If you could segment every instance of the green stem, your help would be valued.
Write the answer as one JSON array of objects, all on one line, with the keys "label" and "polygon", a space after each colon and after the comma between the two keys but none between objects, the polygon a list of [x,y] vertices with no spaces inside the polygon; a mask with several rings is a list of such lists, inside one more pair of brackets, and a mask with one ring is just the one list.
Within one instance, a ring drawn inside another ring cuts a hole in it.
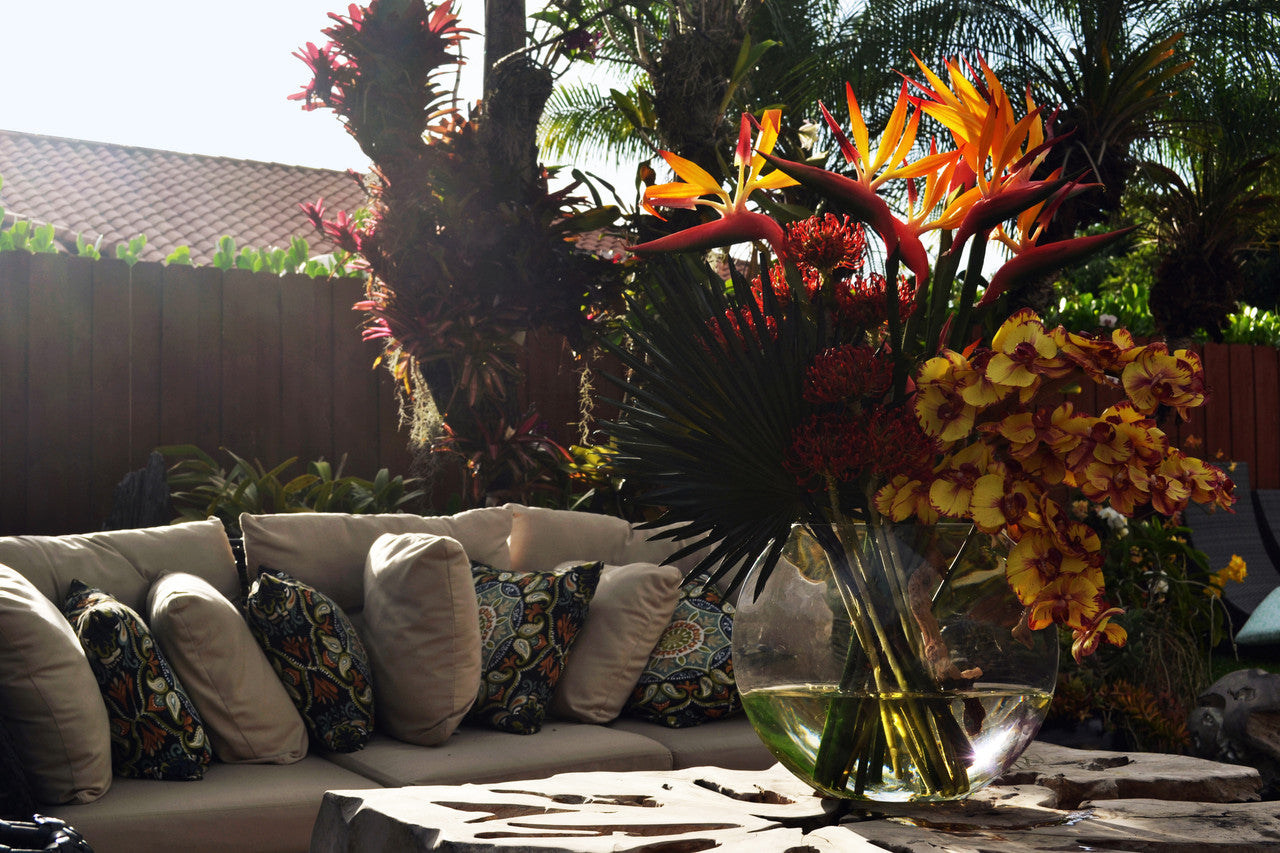
[{"label": "green stem", "polygon": [[[880,775],[886,758],[899,779],[913,767],[924,795],[957,796],[968,789],[966,759],[971,749],[968,738],[952,713],[949,699],[945,697],[917,651],[924,645],[907,604],[905,576],[891,577],[905,569],[891,532],[876,518],[862,543],[844,543],[832,528],[811,524],[810,532],[831,557],[840,593],[853,625],[838,692],[829,702],[814,768],[814,781],[819,787],[834,792],[844,791],[852,772],[855,795]],[[871,568],[883,570],[900,618],[886,625],[873,606]]]}]

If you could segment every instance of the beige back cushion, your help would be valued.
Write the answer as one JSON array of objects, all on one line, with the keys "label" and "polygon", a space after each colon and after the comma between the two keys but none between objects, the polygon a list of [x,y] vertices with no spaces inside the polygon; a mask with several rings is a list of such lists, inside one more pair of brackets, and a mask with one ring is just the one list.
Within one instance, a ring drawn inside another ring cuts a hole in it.
[{"label": "beige back cushion", "polygon": [[89,586],[105,591],[138,613],[146,612],[147,592],[154,581],[166,573],[181,571],[203,578],[220,593],[233,601],[239,599],[240,587],[235,561],[222,523],[213,517],[204,521],[182,523],[168,526],[61,536],[28,536],[0,537],[0,562],[25,575],[49,600],[59,603],[65,598],[71,581],[77,578]]},{"label": "beige back cushion", "polygon": [[0,707],[13,736],[14,746],[36,798],[46,804],[90,802],[104,795],[112,782],[112,771],[108,717],[99,690],[81,645],[61,611],[25,577],[7,566],[0,565]]},{"label": "beige back cushion", "polygon": [[363,571],[371,546],[383,534],[426,533],[453,538],[461,544],[468,557],[504,570],[510,565],[507,540],[511,530],[511,510],[504,506],[466,511],[452,516],[425,517],[411,514],[381,514],[299,513],[272,515],[243,514],[240,519],[249,576],[255,578],[263,566],[285,572],[327,594],[347,613],[358,613],[363,605]]},{"label": "beige back cushion", "polygon": [[371,664],[379,728],[398,739],[426,746],[440,744],[454,732],[477,696],[481,682],[481,642],[477,601],[468,556],[456,540],[430,534],[411,533],[398,535],[384,534],[371,547],[364,571],[363,636]]},{"label": "beige back cushion", "polygon": [[617,517],[589,513],[522,506],[517,504],[507,504],[513,514],[510,547],[510,570],[518,572],[546,571],[565,562],[602,561],[608,564],[619,564],[631,537],[631,524]]},{"label": "beige back cushion", "polygon": [[147,622],[163,654],[185,688],[202,719],[217,758],[225,763],[258,763],[289,764],[304,758],[309,740],[303,720],[237,608],[206,581],[192,574],[178,573],[162,576],[150,589]]},{"label": "beige back cushion", "polygon": [[570,652],[550,706],[552,716],[588,723],[608,723],[619,715],[645,667],[652,651],[670,622],[679,598],[681,573],[675,566],[661,566],[650,563],[637,563],[623,566],[605,566],[581,633]]}]

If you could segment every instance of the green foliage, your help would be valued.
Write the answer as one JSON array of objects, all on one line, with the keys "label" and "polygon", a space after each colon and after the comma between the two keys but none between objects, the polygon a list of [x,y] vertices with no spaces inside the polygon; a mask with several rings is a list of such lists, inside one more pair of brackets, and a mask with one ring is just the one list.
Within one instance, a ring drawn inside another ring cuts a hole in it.
[{"label": "green foliage", "polygon": [[[1068,273],[1056,285],[1056,300],[1043,315],[1046,325],[1061,325],[1073,331],[1090,332],[1106,331],[1112,326],[1126,328],[1139,337],[1153,337],[1157,332],[1149,303],[1151,287],[1160,255],[1155,243],[1147,243],[1123,255],[1106,255]],[[1223,342],[1280,347],[1280,316],[1276,312],[1241,303],[1237,309],[1229,314],[1222,334]],[[1202,328],[1191,337],[1201,344],[1209,339],[1210,333]],[[1103,317],[1114,317],[1115,321],[1104,322]]]},{"label": "green foliage", "polygon": [[141,253],[145,247],[147,240],[145,235],[140,234],[133,238],[126,244],[120,244],[116,246],[116,255],[117,259],[122,260],[130,267],[134,266],[138,261]]},{"label": "green foliage", "polygon": [[101,237],[93,243],[88,243],[83,236],[78,234],[76,238],[76,253],[77,257],[88,258],[94,260],[102,259],[100,249]]},{"label": "green foliage", "polygon": [[157,448],[170,462],[167,479],[178,520],[200,520],[214,515],[221,520],[231,536],[240,536],[239,519],[240,513],[329,512],[360,513],[397,512],[423,495],[415,478],[392,477],[386,469],[380,469],[372,481],[342,474],[345,456],[336,469],[323,459],[307,463],[306,473],[285,479],[285,472],[298,461],[294,456],[269,469],[257,460],[249,461],[226,449],[222,449],[233,463],[229,469],[222,466],[211,456],[193,445],[173,445]]}]

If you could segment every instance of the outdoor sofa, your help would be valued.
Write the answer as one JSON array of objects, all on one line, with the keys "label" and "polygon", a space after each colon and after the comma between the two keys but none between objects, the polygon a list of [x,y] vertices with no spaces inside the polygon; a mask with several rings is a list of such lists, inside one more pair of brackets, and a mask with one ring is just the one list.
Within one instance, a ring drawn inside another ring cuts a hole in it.
[{"label": "outdoor sofa", "polygon": [[[306,851],[322,795],[327,790],[533,779],[570,771],[664,770],[703,765],[755,770],[774,763],[740,713],[679,729],[618,713],[688,590],[680,566],[659,566],[678,546],[615,518],[506,504],[450,516],[303,514],[242,516],[246,572],[239,572],[224,527],[215,519],[161,527],[53,537],[0,537],[0,708],[41,813],[67,821],[98,851]],[[105,704],[78,638],[60,609],[74,580],[108,593],[135,611],[147,624],[200,716],[214,758],[197,782],[114,777]],[[473,571],[562,572],[574,561],[602,561],[603,573],[540,730],[528,736],[501,731],[465,719],[483,676],[475,651],[480,639]],[[355,752],[322,749],[306,726],[241,614],[248,581],[264,569],[280,570],[325,594],[347,615],[366,648],[377,715],[372,738]]]}]

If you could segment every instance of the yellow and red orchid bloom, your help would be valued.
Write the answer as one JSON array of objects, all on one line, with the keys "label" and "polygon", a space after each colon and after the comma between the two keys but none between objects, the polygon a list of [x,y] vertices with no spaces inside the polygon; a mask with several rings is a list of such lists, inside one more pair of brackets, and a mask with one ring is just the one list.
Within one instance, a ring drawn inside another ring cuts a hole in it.
[{"label": "yellow and red orchid bloom", "polygon": [[909,478],[905,475],[898,475],[877,491],[874,500],[876,509],[882,516],[896,522],[904,521],[914,517],[924,524],[935,524],[940,517],[936,510],[929,504],[929,486],[920,480]]},{"label": "yellow and red orchid bloom", "polygon": [[1083,627],[1075,631],[1072,646],[1072,656],[1078,664],[1087,656],[1093,653],[1104,638],[1109,644],[1119,647],[1127,643],[1127,633],[1123,627],[1110,621],[1124,612],[1119,607],[1111,607],[1101,611],[1085,623]]},{"label": "yellow and red orchid bloom", "polygon": [[983,474],[991,468],[993,460],[991,448],[984,443],[978,442],[965,446],[955,453],[944,458],[934,469],[934,478],[929,488],[929,503],[940,515],[956,518],[968,517],[975,487]]},{"label": "yellow and red orchid bloom", "polygon": [[965,401],[959,373],[967,364],[963,356],[953,351],[944,350],[940,355],[926,361],[920,368],[916,377],[917,392],[915,406],[918,419],[925,433],[944,442],[952,442],[968,436],[973,429],[978,409]]},{"label": "yellow and red orchid bloom", "polygon": [[1060,574],[1045,585],[1030,606],[1029,625],[1035,631],[1055,623],[1080,631],[1085,630],[1101,609],[1101,588],[1089,577],[1082,574]]},{"label": "yellow and red orchid bloom", "polygon": [[795,185],[797,181],[781,171],[762,174],[766,159],[778,140],[781,110],[766,110],[761,120],[754,148],[751,143],[752,118],[743,113],[734,161],[738,169],[736,189],[732,196],[720,186],[720,182],[695,163],[668,151],[659,153],[681,180],[647,187],[642,202],[644,209],[661,218],[655,206],[689,209],[699,206],[708,207],[720,213],[720,218],[664,237],[631,247],[631,252],[644,253],[717,248],[741,242],[766,240],[778,256],[786,256],[785,230],[769,216],[745,209],[748,198],[757,190],[777,189]]},{"label": "yellow and red orchid bloom", "polygon": [[1038,502],[1038,496],[1032,481],[1028,478],[1011,476],[1006,473],[988,473],[982,475],[974,485],[968,515],[980,531],[987,533],[995,533],[1008,527],[1023,524]]},{"label": "yellow and red orchid bloom", "polygon": [[1058,349],[1053,337],[1047,333],[1038,317],[1029,309],[1022,309],[1009,317],[997,331],[992,340],[992,348],[994,352],[987,365],[987,378],[994,383],[1022,388],[1032,385],[1038,378],[1038,363],[1052,359],[1057,355]]},{"label": "yellow and red orchid bloom", "polygon": [[1121,377],[1127,395],[1137,409],[1151,415],[1161,404],[1175,409],[1184,421],[1189,419],[1189,409],[1201,405],[1205,399],[1204,373],[1197,355],[1189,350],[1179,350],[1171,355],[1163,345],[1147,345],[1135,359],[1125,366]]}]

